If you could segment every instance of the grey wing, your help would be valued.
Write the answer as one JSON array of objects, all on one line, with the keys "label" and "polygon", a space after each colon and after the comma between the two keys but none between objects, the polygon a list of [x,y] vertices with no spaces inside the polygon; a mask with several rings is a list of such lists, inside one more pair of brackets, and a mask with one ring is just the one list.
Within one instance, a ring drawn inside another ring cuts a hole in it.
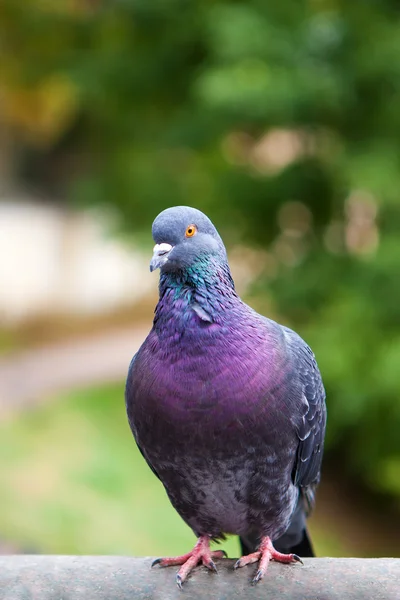
[{"label": "grey wing", "polygon": [[298,335],[288,328],[284,328],[285,336],[288,341],[295,364],[294,365],[303,394],[302,402],[303,412],[295,420],[296,431],[299,441],[292,474],[293,483],[301,488],[310,510],[314,504],[314,490],[319,481],[323,451],[326,422],[326,416],[325,391],[319,369],[313,353],[309,347]]},{"label": "grey wing", "polygon": [[125,402],[128,418],[129,423],[135,440],[138,448],[143,457],[154,474],[159,478],[159,476],[156,471],[152,464],[150,463],[138,442],[137,438],[136,429],[134,424],[130,416],[129,406],[134,394],[133,393],[133,379],[131,375],[134,363],[136,359],[138,351],[133,357],[129,366],[127,379],[125,389]]},{"label": "grey wing", "polygon": [[[305,556],[314,556],[312,547],[306,528],[306,517],[312,510],[314,503],[314,494],[315,488],[319,481],[323,450],[326,418],[325,393],[320,373],[314,356],[311,350],[301,337],[288,328],[275,324],[283,335],[288,351],[288,358],[290,362],[289,373],[289,389],[285,386],[283,390],[288,404],[290,420],[296,434],[298,442],[292,472],[292,481],[300,490],[300,497],[288,528],[280,538],[272,540],[277,551],[287,553],[299,553]],[[249,535],[241,538],[242,549],[244,554],[254,552],[260,539],[255,536]],[[268,326],[271,327],[271,321],[268,319]]]}]

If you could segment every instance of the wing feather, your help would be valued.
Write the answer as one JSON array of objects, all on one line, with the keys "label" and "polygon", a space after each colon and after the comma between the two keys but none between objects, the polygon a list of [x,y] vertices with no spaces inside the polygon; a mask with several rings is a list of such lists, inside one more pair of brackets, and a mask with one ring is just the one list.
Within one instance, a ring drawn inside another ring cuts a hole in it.
[{"label": "wing feather", "polygon": [[313,490],[319,482],[323,450],[326,422],[326,408],[325,399],[326,395],[321,376],[314,354],[306,343],[294,332],[288,328],[284,328],[292,357],[294,369],[297,375],[302,393],[302,406],[301,417],[295,416],[294,420],[297,434],[299,441],[292,476],[293,482],[302,488],[308,502],[313,504]]}]

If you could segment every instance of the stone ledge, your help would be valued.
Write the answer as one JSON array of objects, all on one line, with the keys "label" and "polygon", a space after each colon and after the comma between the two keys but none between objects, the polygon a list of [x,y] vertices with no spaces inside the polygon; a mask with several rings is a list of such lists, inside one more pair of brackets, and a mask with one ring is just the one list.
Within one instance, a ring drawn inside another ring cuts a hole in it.
[{"label": "stone ledge", "polygon": [[153,558],[138,558],[111,556],[71,556],[13,555],[0,557],[0,600],[98,600],[203,599],[235,600],[248,598],[252,600],[400,600],[400,559],[385,558],[373,559],[343,558],[326,558],[304,559],[304,566],[271,563],[265,579],[256,586],[251,586],[251,578],[254,573],[255,565],[233,571],[234,560],[225,559],[217,561],[219,575],[209,572],[205,567],[198,567],[185,584],[182,592],[177,588],[174,576],[177,568],[150,568]]}]

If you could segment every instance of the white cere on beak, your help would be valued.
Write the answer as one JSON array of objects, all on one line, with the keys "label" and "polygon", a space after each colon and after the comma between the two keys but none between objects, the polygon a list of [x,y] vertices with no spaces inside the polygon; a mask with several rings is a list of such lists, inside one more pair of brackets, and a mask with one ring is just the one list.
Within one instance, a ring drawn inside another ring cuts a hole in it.
[{"label": "white cere on beak", "polygon": [[167,243],[162,243],[160,244],[156,244],[153,249],[153,255],[152,259],[150,263],[150,271],[152,272],[166,264],[169,254],[173,247],[173,246]]},{"label": "white cere on beak", "polygon": [[153,253],[156,252],[160,255],[161,255],[168,252],[172,249],[172,245],[171,245],[167,243],[163,243],[159,244],[156,244],[153,249]]}]

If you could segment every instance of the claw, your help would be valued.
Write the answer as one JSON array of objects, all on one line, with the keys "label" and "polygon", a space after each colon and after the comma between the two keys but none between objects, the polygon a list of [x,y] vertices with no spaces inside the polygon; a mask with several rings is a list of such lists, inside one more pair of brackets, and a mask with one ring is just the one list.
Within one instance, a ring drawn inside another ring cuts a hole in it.
[{"label": "claw", "polygon": [[215,563],[211,560],[206,566],[211,570],[215,572],[216,573],[218,573],[217,567],[216,567]]},{"label": "claw", "polygon": [[262,579],[263,575],[262,571],[259,569],[254,577],[252,581],[252,585],[255,585]]},{"label": "claw", "polygon": [[176,576],[176,583],[179,589],[182,590],[182,584],[183,584],[181,576],[178,573]]},{"label": "claw", "polygon": [[304,563],[300,557],[298,555],[294,554],[293,553],[292,558],[294,561],[299,562],[303,565],[304,565]]},{"label": "claw", "polygon": [[162,560],[161,558],[158,558],[154,560],[153,561],[151,565],[151,568],[158,564],[160,564]]}]

